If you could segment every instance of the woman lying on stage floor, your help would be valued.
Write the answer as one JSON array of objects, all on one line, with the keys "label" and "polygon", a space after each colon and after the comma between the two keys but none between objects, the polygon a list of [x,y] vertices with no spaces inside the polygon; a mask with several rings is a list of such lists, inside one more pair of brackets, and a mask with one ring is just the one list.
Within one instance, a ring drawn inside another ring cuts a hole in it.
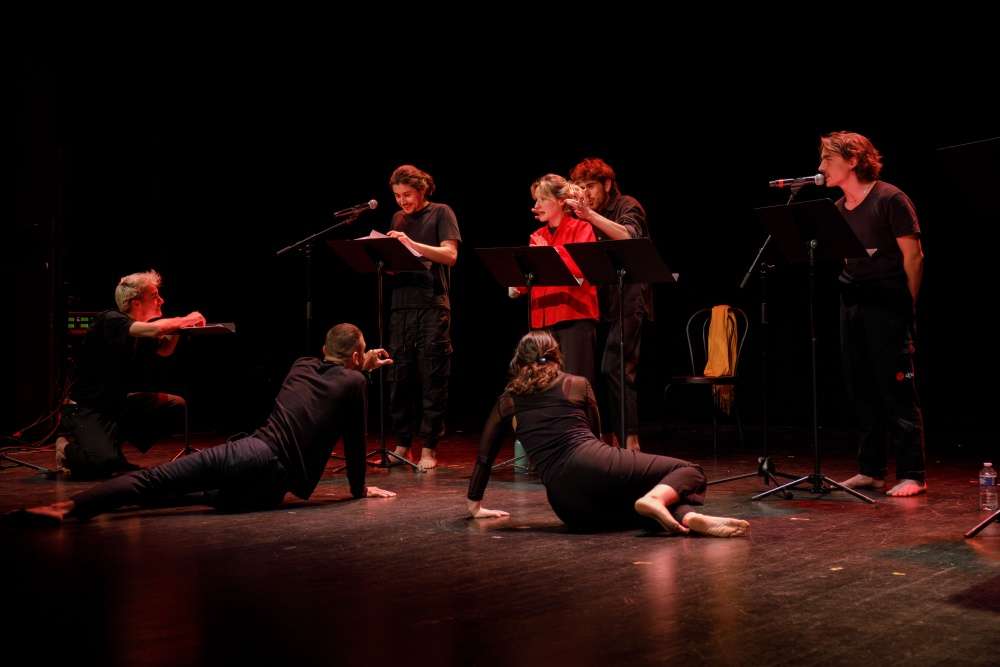
[{"label": "woman lying on stage floor", "polygon": [[511,364],[512,379],[497,401],[484,428],[479,453],[467,496],[469,513],[475,518],[510,516],[506,511],[483,508],[481,502],[497,452],[513,428],[544,484],[551,507],[558,517],[571,528],[584,530],[649,525],[650,518],[671,533],[697,533],[719,537],[735,537],[747,534],[750,523],[741,519],[704,515],[693,510],[703,504],[707,480],[700,466],[677,459],[607,446],[594,434],[600,432],[599,416],[591,386],[585,378],[564,373],[559,345],[547,331],[531,331],[521,339]]}]

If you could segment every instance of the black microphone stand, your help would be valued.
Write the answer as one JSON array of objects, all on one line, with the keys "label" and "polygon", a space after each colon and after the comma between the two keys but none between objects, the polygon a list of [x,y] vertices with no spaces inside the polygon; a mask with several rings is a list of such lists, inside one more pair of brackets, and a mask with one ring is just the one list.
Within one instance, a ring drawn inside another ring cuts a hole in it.
[{"label": "black microphone stand", "polygon": [[[760,277],[760,314],[761,400],[762,404],[761,433],[762,445],[761,454],[757,459],[758,467],[755,472],[746,473],[711,481],[709,484],[718,484],[760,475],[766,485],[773,484],[779,486],[778,476],[790,479],[797,479],[792,475],[778,472],[768,453],[769,426],[768,421],[768,352],[769,344],[767,298],[767,276],[775,267],[762,259],[772,240],[772,235],[768,235],[738,286],[740,290],[745,290],[756,269]],[[791,186],[790,195],[785,205],[789,205],[803,185]],[[783,493],[783,498],[790,499],[793,495],[786,489]]]},{"label": "black microphone stand", "polygon": [[354,207],[333,213],[334,217],[346,217],[346,219],[318,232],[300,240],[276,252],[275,256],[280,257],[296,252],[300,252],[305,259],[305,340],[304,350],[307,354],[312,344],[312,320],[313,316],[311,283],[312,267],[313,242],[334,230],[354,223],[366,208],[360,209]]}]

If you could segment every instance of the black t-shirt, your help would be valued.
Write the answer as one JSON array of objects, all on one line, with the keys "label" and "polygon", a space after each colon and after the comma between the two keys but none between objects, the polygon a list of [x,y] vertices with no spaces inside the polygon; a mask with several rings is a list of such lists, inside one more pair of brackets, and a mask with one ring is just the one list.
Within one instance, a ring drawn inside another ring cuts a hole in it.
[{"label": "black t-shirt", "polygon": [[596,439],[601,429],[597,405],[590,383],[584,377],[560,373],[552,385],[538,392],[522,395],[512,395],[507,391],[498,398],[483,430],[476,464],[470,483],[467,497],[471,500],[481,500],[488,482],[492,465],[502,444],[511,431],[513,416],[517,418],[516,436],[523,445],[543,482],[547,484],[558,475],[561,465],[577,446]]},{"label": "black t-shirt", "polygon": [[269,419],[253,434],[272,445],[291,477],[290,492],[306,500],[316,487],[337,441],[343,436],[348,478],[352,495],[357,498],[365,495],[365,432],[367,380],[361,372],[312,357],[297,359],[284,380]]},{"label": "black t-shirt", "polygon": [[99,314],[86,334],[80,353],[70,397],[84,407],[113,413],[123,409],[139,358],[153,355],[156,348],[156,338],[138,338],[130,335],[129,330],[135,320],[118,310],[109,310]]},{"label": "black t-shirt", "polygon": [[883,181],[877,181],[865,199],[853,210],[846,210],[844,196],[837,200],[836,205],[863,246],[870,253],[868,257],[846,259],[840,281],[847,284],[906,284],[902,253],[896,240],[899,236],[920,235],[919,222],[912,202],[899,188]]},{"label": "black t-shirt", "polygon": [[[626,227],[631,239],[651,238],[645,211],[639,202],[634,197],[619,194],[611,200],[599,213],[610,220]],[[653,311],[652,290],[647,283],[629,283],[624,285],[623,292],[625,304],[625,318],[631,317],[637,313],[644,315],[646,319],[653,320]],[[617,321],[619,304],[617,285],[612,284],[599,286],[600,312],[604,321]],[[594,230],[599,241],[608,240],[595,226]]]},{"label": "black t-shirt", "polygon": [[[450,309],[449,297],[450,267],[420,257],[420,261],[426,266],[426,271],[401,272],[391,278],[392,295],[391,308],[398,309],[436,307]],[[448,205],[432,202],[413,215],[407,215],[401,211],[395,212],[390,229],[405,232],[413,241],[438,247],[445,240],[462,241],[456,217],[452,209]]]}]

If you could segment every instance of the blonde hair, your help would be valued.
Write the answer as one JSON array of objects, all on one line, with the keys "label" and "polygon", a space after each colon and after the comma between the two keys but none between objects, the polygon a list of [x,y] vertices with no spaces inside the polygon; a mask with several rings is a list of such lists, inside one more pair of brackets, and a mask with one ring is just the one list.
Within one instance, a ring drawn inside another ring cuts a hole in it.
[{"label": "blonde hair", "polygon": [[115,292],[115,300],[119,311],[124,312],[128,311],[132,301],[141,297],[144,290],[151,286],[159,288],[162,279],[159,273],[151,269],[147,271],[130,274],[121,278]]},{"label": "blonde hair", "polygon": [[572,214],[572,208],[565,204],[567,199],[583,200],[585,192],[583,188],[577,184],[569,181],[560,175],[549,173],[533,182],[531,186],[531,193],[534,198],[548,198],[557,200],[563,204],[563,212]]}]

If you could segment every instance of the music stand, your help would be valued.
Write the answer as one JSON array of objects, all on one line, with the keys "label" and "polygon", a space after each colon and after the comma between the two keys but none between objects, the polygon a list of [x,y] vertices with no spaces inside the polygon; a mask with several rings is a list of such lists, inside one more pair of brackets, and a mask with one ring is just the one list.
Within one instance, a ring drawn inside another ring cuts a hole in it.
[{"label": "music stand", "polygon": [[[576,286],[580,284],[567,267],[554,246],[538,246],[507,247],[495,248],[477,248],[477,253],[495,280],[503,287],[563,286]],[[516,463],[527,455],[517,456],[493,466],[494,470]],[[531,314],[529,305],[528,324],[531,330]]]},{"label": "music stand", "polygon": [[[384,348],[384,339],[383,276],[385,271],[425,271],[426,267],[401,241],[391,237],[351,240],[335,240],[327,241],[327,245],[349,269],[357,273],[376,273],[378,338],[378,347]],[[387,449],[385,439],[385,407],[384,374],[379,372],[379,448],[364,455],[366,460],[377,454],[380,458],[378,463],[368,462],[372,466],[388,468],[394,465],[390,460],[405,464],[419,471],[419,466]]]},{"label": "music stand", "polygon": [[755,209],[786,260],[792,263],[808,263],[809,315],[811,346],[811,374],[812,430],[815,464],[813,472],[754,496],[751,500],[759,500],[776,493],[785,493],[806,482],[811,483],[810,493],[827,494],[834,488],[845,491],[865,502],[874,503],[873,499],[822,474],[818,432],[817,340],[815,322],[815,268],[817,260],[841,262],[844,258],[867,256],[866,251],[841,214],[828,198],[785,205],[766,207]]},{"label": "music stand", "polygon": [[[795,475],[778,472],[768,453],[769,427],[768,392],[769,394],[768,371],[769,366],[768,355],[770,341],[768,332],[769,324],[767,287],[768,275],[775,267],[766,260],[764,256],[773,239],[772,235],[768,234],[739,285],[740,290],[745,290],[755,270],[759,273],[760,309],[760,333],[757,337],[760,346],[761,366],[761,454],[757,459],[757,471],[740,474],[712,481],[708,485],[720,484],[760,475],[766,487],[772,483],[777,486],[781,483],[775,478],[798,479]],[[794,184],[785,205],[790,205],[803,186]],[[784,498],[791,499],[793,494],[786,489],[782,494]]]},{"label": "music stand", "polygon": [[618,432],[620,446],[625,448],[626,440],[625,394],[624,313],[624,283],[672,283],[676,282],[669,268],[658,254],[652,241],[646,238],[615,240],[568,244],[564,246],[573,258],[588,281],[595,285],[616,285],[618,297],[619,361],[619,412],[620,420]]}]

